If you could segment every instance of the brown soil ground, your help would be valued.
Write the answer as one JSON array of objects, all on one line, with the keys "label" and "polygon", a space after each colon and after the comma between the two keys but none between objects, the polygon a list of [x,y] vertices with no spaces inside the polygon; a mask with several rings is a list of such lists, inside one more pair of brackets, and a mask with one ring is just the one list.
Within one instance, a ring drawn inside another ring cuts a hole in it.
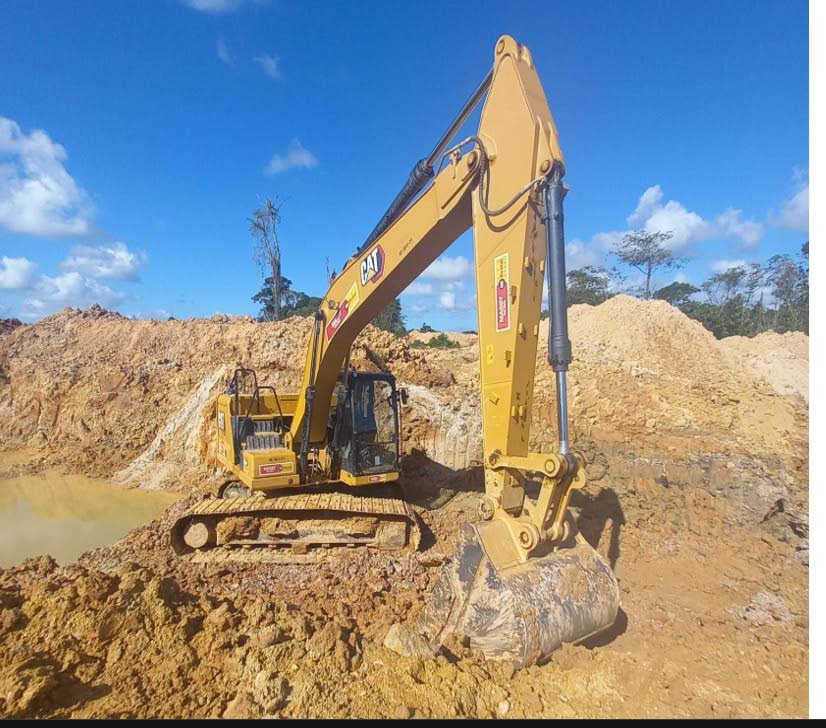
[{"label": "brown soil ground", "polygon": [[[570,372],[573,439],[589,460],[589,484],[573,503],[580,530],[611,561],[621,585],[622,611],[614,630],[589,644],[562,649],[547,664],[515,672],[509,665],[484,662],[467,649],[426,660],[399,657],[381,645],[391,623],[415,619],[453,546],[458,522],[473,519],[482,485],[476,336],[462,335],[458,350],[410,350],[407,342],[369,328],[353,359],[364,368],[382,360],[411,391],[405,420],[405,490],[429,528],[420,553],[403,556],[349,551],[315,567],[275,565],[195,565],[176,559],[167,543],[168,524],[217,478],[211,436],[212,404],[233,364],[254,365],[264,380],[286,391],[298,385],[309,321],[262,324],[239,318],[158,322],[129,320],[96,308],[63,312],[0,337],[0,438],[6,451],[27,449],[35,458],[6,470],[54,467],[108,478],[123,485],[182,490],[193,493],[155,522],[65,568],[43,557],[0,572],[0,715],[9,717],[116,716],[445,716],[514,717],[803,716],[808,710],[808,516],[807,337],[794,334],[794,368],[783,363],[792,350],[788,335],[722,342],[664,302],[643,302],[620,296],[598,307],[574,306],[570,314],[576,361]],[[533,420],[535,447],[550,447],[553,439],[553,385],[545,359],[547,331],[540,340]]]}]

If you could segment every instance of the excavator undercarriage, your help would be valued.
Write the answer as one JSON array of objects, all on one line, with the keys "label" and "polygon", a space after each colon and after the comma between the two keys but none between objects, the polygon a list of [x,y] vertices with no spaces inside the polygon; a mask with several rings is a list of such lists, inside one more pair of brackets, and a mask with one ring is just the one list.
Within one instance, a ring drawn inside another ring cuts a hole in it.
[{"label": "excavator undercarriage", "polygon": [[[417,517],[399,493],[401,404],[406,400],[390,375],[350,370],[350,352],[357,335],[463,233],[473,228],[485,484],[478,522],[460,525],[457,551],[443,570],[420,621],[393,629],[414,632],[436,650],[457,638],[493,659],[508,659],[522,666],[540,662],[563,643],[582,640],[612,626],[620,606],[617,582],[607,563],[578,533],[567,509],[572,492],[586,484],[584,463],[569,443],[566,375],[573,354],[568,336],[563,208],[565,166],[553,118],[530,51],[506,35],[495,45],[493,67],[427,158],[421,159],[381,220],[333,280],[315,315],[300,392],[286,395],[254,383],[243,392],[241,378],[252,373],[240,369],[217,404],[218,459],[235,480],[216,497],[198,504],[173,526],[174,550],[192,560],[281,558],[310,559],[344,546],[393,550],[418,548],[420,533]],[[547,283],[550,315],[548,360],[556,379],[557,448],[552,452],[530,452],[531,426],[543,284]],[[482,99],[479,131],[456,144],[454,138]]]},{"label": "excavator undercarriage", "polygon": [[267,497],[261,494],[242,497],[205,499],[190,510],[173,527],[172,540],[175,551],[181,555],[191,553],[193,562],[202,563],[231,560],[294,563],[318,561],[336,547],[367,547],[394,551],[418,548],[421,534],[417,516],[405,501],[382,493],[353,495],[336,489],[297,493]]}]

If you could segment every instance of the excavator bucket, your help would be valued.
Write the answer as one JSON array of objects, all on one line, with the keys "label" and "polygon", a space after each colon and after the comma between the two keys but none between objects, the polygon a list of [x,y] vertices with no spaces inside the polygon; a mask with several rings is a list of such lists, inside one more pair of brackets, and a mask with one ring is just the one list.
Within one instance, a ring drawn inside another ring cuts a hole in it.
[{"label": "excavator bucket", "polygon": [[[526,562],[503,569],[496,568],[486,554],[479,531],[483,524],[462,524],[454,558],[444,566],[428,603],[417,625],[409,629],[425,639],[434,652],[452,641],[481,652],[486,659],[508,661],[520,667],[541,663],[563,644],[580,642],[610,628],[615,622],[619,607],[618,584],[608,564],[578,533],[545,555],[533,557]],[[396,643],[415,644],[415,640],[403,640]]]}]

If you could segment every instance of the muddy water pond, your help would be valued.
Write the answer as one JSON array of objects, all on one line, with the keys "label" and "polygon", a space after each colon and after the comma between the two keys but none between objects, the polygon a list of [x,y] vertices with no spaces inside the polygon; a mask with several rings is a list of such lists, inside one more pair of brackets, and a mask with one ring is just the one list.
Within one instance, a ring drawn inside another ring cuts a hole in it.
[{"label": "muddy water pond", "polygon": [[112,543],[133,529],[155,519],[181,496],[171,493],[123,488],[103,481],[55,472],[44,472],[34,475],[23,475],[0,480],[0,567],[4,568],[18,563],[28,557],[49,554],[62,564],[72,563],[85,551]]}]

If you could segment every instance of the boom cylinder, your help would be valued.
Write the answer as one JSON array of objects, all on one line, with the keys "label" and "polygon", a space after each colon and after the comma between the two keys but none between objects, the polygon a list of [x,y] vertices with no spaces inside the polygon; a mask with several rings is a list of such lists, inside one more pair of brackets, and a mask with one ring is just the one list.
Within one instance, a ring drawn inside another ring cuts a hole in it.
[{"label": "boom cylinder", "polygon": [[439,140],[429,156],[418,161],[411,172],[407,181],[378,223],[365,241],[358,249],[357,254],[366,249],[392,225],[424,188],[434,176],[434,167],[452,139],[467,119],[480,100],[488,90],[492,82],[493,74],[492,69],[469,98],[451,124]]},{"label": "boom cylinder", "polygon": [[543,219],[546,231],[548,288],[549,292],[550,324],[548,358],[556,376],[558,436],[560,453],[567,455],[569,451],[567,387],[567,368],[572,359],[572,348],[568,333],[564,228],[563,201],[566,191],[560,176],[544,186],[545,211]]}]

